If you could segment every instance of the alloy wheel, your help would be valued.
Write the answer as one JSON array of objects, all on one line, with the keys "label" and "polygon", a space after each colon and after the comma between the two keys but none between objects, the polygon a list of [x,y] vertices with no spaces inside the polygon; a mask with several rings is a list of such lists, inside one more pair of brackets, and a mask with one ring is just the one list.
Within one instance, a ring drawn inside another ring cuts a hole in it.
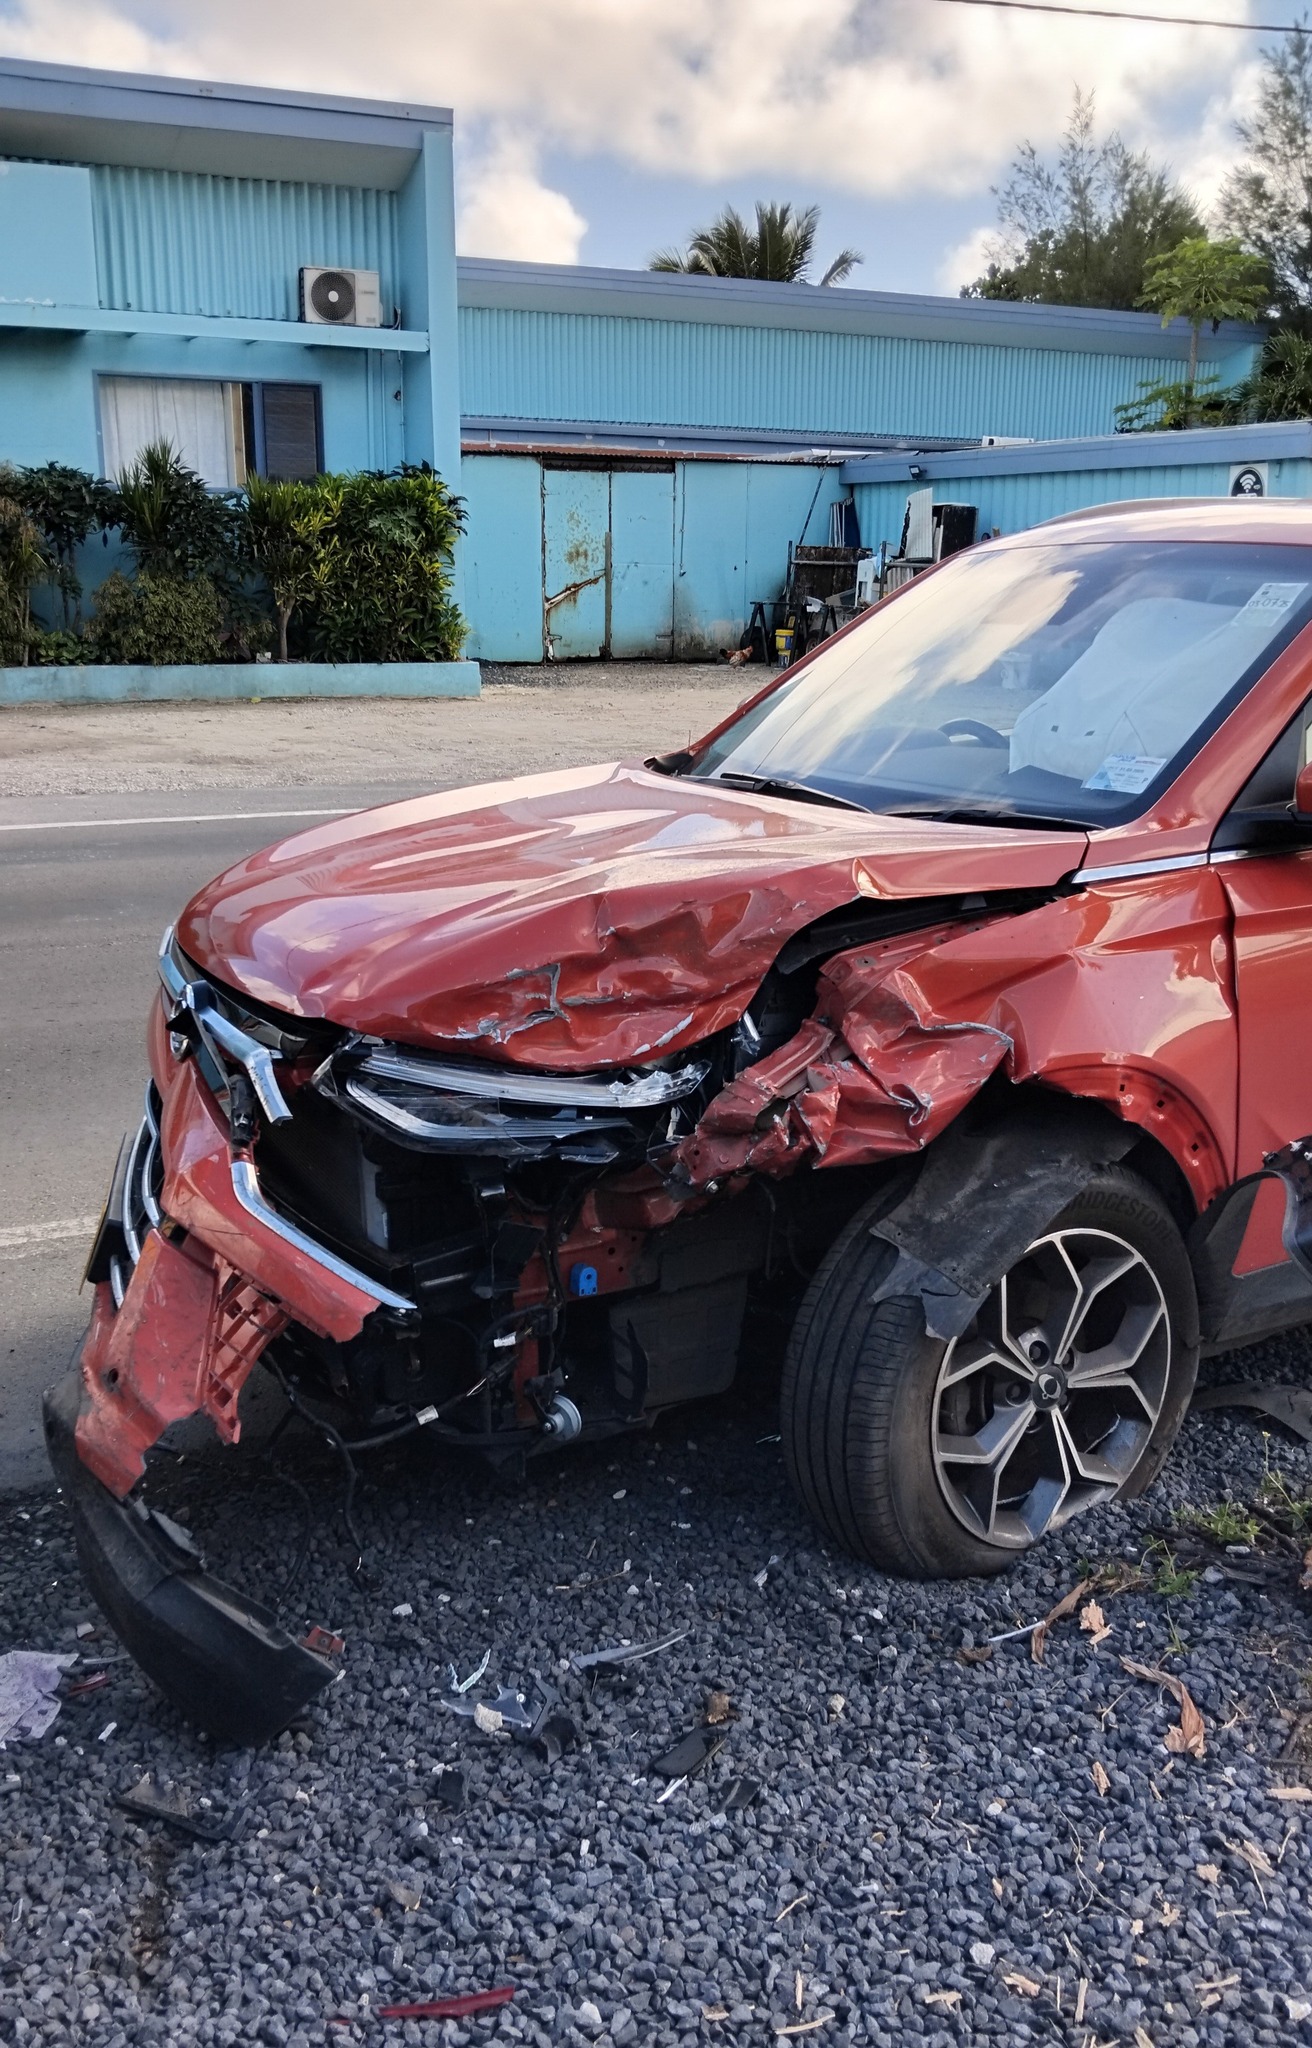
[{"label": "alloy wheel", "polygon": [[1115,1234],[1095,1229],[1055,1230],[1036,1241],[989,1294],[966,1331],[947,1346],[934,1395],[932,1454],[938,1483],[953,1514],[973,1535],[1001,1548],[1020,1550],[1121,1489],[1148,1445],[1166,1397],[1173,1337],[1162,1287],[1143,1254]]}]

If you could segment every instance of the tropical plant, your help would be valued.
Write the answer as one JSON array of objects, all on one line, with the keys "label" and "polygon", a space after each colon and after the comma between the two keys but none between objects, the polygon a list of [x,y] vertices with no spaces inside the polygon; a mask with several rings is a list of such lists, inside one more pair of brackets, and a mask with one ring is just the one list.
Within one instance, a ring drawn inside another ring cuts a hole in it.
[{"label": "tropical plant", "polygon": [[13,470],[9,494],[20,504],[38,530],[50,565],[46,576],[60,595],[64,629],[70,630],[82,587],[75,565],[77,551],[96,531],[104,535],[120,521],[122,505],[114,486],[82,470],[52,461],[43,465]]},{"label": "tropical plant", "polygon": [[1163,327],[1176,318],[1184,318],[1190,325],[1190,348],[1187,381],[1191,388],[1197,378],[1199,335],[1205,325],[1215,333],[1223,320],[1257,320],[1269,304],[1269,276],[1264,261],[1244,251],[1235,240],[1212,241],[1201,235],[1189,238],[1151,260],[1145,268],[1145,287],[1139,303],[1160,313]]},{"label": "tropical plant", "polygon": [[428,466],[405,465],[390,473],[369,472],[322,478],[306,488],[318,493],[325,508],[313,599],[301,602],[301,633],[313,657],[336,662],[457,659],[467,630],[452,597],[451,564],[456,540],[463,526],[463,504]]},{"label": "tropical plant", "polygon": [[[754,230],[732,206],[726,205],[710,225],[691,234],[686,248],[660,251],[650,259],[649,270],[756,279],[777,282],[807,282],[821,213],[817,205],[795,211],[790,203],[756,202]],[[864,259],[854,250],[844,249],[828,264],[819,281],[823,287],[842,283]]]},{"label": "tropical plant", "polygon": [[1269,336],[1256,371],[1234,394],[1234,415],[1242,421],[1312,419],[1312,339],[1289,329]]},{"label": "tropical plant", "polygon": [[34,583],[49,572],[50,563],[35,524],[6,486],[12,479],[12,472],[0,478],[0,665],[28,665],[33,635],[31,596]]},{"label": "tropical plant", "polygon": [[1019,149],[1006,184],[994,190],[1000,227],[985,272],[961,292],[966,297],[1129,309],[1139,304],[1147,264],[1159,253],[1203,232],[1203,224],[1188,194],[1144,152],[1129,151],[1117,133],[1097,139],[1094,96],[1077,90],[1061,146],[1052,165],[1028,141]]},{"label": "tropical plant", "polygon": [[95,614],[84,633],[83,642],[89,658],[100,662],[133,665],[207,664],[219,661],[222,617],[218,594],[211,579],[200,574],[184,577],[143,569],[131,580],[115,569],[97,591]]},{"label": "tropical plant", "polygon": [[166,440],[147,446],[123,472],[118,482],[119,524],[140,571],[166,578],[229,573],[238,556],[240,514],[230,497],[210,490],[198,474],[185,465]]},{"label": "tropical plant", "polygon": [[1139,384],[1137,398],[1115,408],[1117,432],[1176,430],[1231,424],[1235,419],[1236,390],[1222,390],[1219,377],[1211,373],[1193,380],[1175,380]]},{"label": "tropical plant", "polygon": [[1235,124],[1247,157],[1231,173],[1221,191],[1219,210],[1221,226],[1266,263],[1276,303],[1283,313],[1296,314],[1312,309],[1312,34],[1305,22],[1291,28],[1282,42],[1263,51],[1258,100],[1252,116]]},{"label": "tropical plant", "polygon": [[249,558],[266,583],[274,605],[279,662],[287,662],[289,624],[297,607],[310,604],[319,590],[325,564],[324,535],[334,508],[328,492],[317,483],[273,480],[252,476],[246,484],[244,535]]}]

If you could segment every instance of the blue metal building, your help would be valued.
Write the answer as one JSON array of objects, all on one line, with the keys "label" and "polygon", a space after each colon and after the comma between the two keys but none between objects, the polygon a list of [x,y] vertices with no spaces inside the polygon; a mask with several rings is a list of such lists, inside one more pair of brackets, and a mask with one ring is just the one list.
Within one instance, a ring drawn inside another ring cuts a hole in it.
[{"label": "blue metal building", "polygon": [[[616,271],[461,260],[454,253],[450,114],[444,110],[0,61],[0,459],[37,463],[53,458],[110,474],[162,433],[216,486],[238,484],[249,471],[289,475],[429,460],[468,501],[461,569],[474,656],[705,655],[737,638],[753,598],[778,593],[792,541],[827,539],[830,505],[849,498],[868,544],[897,535],[914,464],[939,495],[978,502],[985,531],[1101,497],[1186,488],[1181,435],[1112,438],[1116,406],[1185,369],[1188,331],[1150,316]],[[1252,366],[1259,331],[1226,326],[1202,339],[1203,362],[1228,384]],[[316,303],[310,281],[324,269],[356,280],[362,311],[346,321]],[[1188,438],[1189,472],[1224,490],[1228,464],[1196,433]],[[1279,453],[1270,489],[1305,489],[1306,462]]]}]

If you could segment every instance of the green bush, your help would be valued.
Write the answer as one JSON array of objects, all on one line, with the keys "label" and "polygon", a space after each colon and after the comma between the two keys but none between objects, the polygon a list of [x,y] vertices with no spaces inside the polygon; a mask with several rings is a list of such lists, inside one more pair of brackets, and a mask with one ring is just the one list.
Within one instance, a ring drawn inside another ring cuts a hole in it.
[{"label": "green bush", "polygon": [[95,615],[83,637],[88,658],[105,663],[135,665],[205,664],[220,660],[221,609],[214,583],[204,575],[187,579],[144,570],[132,582],[115,570],[97,592]]},{"label": "green bush", "polygon": [[35,664],[45,666],[71,666],[84,664],[87,659],[87,651],[80,635],[65,629],[46,630],[37,628],[32,635],[31,659]]},{"label": "green bush", "polygon": [[7,488],[14,478],[12,470],[0,474],[0,665],[27,665],[32,642],[31,591],[34,583],[48,572],[50,564],[35,525]]},{"label": "green bush", "polygon": [[323,477],[308,487],[326,508],[311,595],[300,600],[298,640],[312,658],[336,662],[444,661],[458,658],[467,629],[451,594],[451,562],[456,539],[463,526],[463,504],[428,467],[404,466],[395,472]]},{"label": "green bush", "polygon": [[47,560],[44,578],[59,593],[64,629],[71,630],[82,587],[74,565],[77,550],[95,531],[105,535],[119,523],[124,507],[114,486],[72,466],[50,462],[40,465],[8,471],[5,488],[32,521],[39,534]]}]

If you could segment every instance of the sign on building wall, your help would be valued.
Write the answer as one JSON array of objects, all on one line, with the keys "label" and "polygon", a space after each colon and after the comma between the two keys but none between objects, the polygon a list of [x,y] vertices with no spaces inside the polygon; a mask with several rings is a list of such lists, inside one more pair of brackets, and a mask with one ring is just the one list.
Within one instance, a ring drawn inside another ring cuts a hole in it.
[{"label": "sign on building wall", "polygon": [[1236,497],[1261,497],[1267,495],[1268,483],[1268,465],[1264,462],[1231,465],[1229,495]]}]

